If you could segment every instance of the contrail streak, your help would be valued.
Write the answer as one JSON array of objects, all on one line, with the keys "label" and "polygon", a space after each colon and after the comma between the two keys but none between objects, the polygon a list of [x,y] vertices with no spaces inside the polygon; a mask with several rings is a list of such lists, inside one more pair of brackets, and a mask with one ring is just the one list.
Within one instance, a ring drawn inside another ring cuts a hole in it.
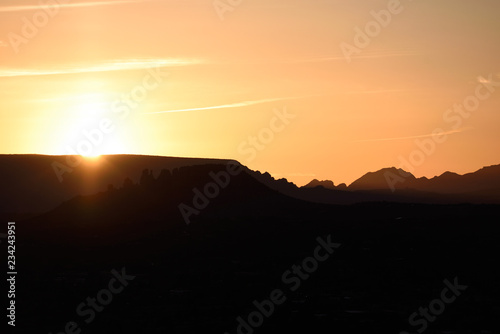
[{"label": "contrail streak", "polygon": [[235,103],[222,105],[205,107],[195,108],[180,109],[145,113],[146,114],[153,114],[174,113],[181,112],[196,111],[213,110],[218,109],[233,108],[237,108],[266,103],[278,101],[298,99],[308,98],[314,96],[303,96],[301,97],[293,97],[271,98],[258,100],[246,101]]},{"label": "contrail streak", "polygon": [[[411,136],[401,137],[384,138],[374,139],[370,139],[352,141],[355,143],[360,142],[369,142],[386,141],[401,140],[410,139],[414,139],[431,137],[435,136],[436,134],[426,134],[424,135]],[[471,129],[469,128],[462,128],[464,129],[459,129],[447,131],[439,133],[437,135],[448,135],[462,132]]]},{"label": "contrail streak", "polygon": [[[375,53],[356,56],[351,57],[354,59],[368,59],[377,58],[394,57],[415,56],[420,55],[423,53],[412,51],[396,51],[394,52],[381,52]],[[324,62],[340,60],[345,60],[345,56],[339,56],[331,56],[303,59],[290,60],[289,62],[294,63],[317,62]]]},{"label": "contrail streak", "polygon": [[[90,2],[70,3],[65,4],[63,3],[57,3],[57,7],[62,8],[68,8],[87,7],[98,6],[113,5],[131,3],[135,3],[147,1],[151,0],[119,0],[115,1]],[[42,9],[47,6],[53,6],[51,5],[24,5],[22,6],[10,6],[0,7],[0,12],[10,12],[29,11],[38,10]],[[56,7],[55,5],[52,7]]]},{"label": "contrail streak", "polygon": [[0,77],[42,76],[51,75],[80,74],[95,72],[102,72],[115,71],[130,70],[149,69],[157,67],[164,67],[185,66],[193,64],[199,64],[203,62],[199,60],[167,59],[118,59],[115,60],[95,65],[71,65],[65,68],[40,70],[20,69],[4,69],[0,68]]}]

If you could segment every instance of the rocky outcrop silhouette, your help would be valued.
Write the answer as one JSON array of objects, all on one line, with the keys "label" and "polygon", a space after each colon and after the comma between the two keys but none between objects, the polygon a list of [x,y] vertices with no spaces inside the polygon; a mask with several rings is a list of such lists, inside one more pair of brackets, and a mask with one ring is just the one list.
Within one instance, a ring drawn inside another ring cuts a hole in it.
[{"label": "rocky outcrop silhouette", "polygon": [[[223,166],[230,160],[195,159],[124,155],[102,156],[97,160],[82,160],[81,164],[64,174],[63,182],[60,182],[53,168],[53,163],[65,164],[67,156],[15,155],[0,155],[0,183],[2,187],[0,194],[0,218],[4,217],[9,220],[37,215],[52,209],[62,203],[80,195],[89,195],[115,188],[132,188],[136,185],[158,189],[176,188],[182,193],[184,189],[191,190],[192,181],[201,179],[194,170],[187,167],[213,164]],[[432,178],[416,178],[412,174],[396,168],[388,168],[366,174],[348,186],[342,184],[335,186],[332,181],[321,181],[315,180],[303,187],[299,187],[285,179],[275,179],[267,172],[252,171],[246,168],[246,173],[254,179],[268,188],[290,197],[313,202],[336,204],[348,204],[377,201],[428,203],[500,203],[500,164],[483,168],[475,172],[463,175],[447,172]],[[391,189],[388,177],[392,179],[395,192]],[[248,191],[242,187],[241,193]]]},{"label": "rocky outcrop silhouette", "polygon": [[335,189],[337,188],[331,180],[326,180],[320,181],[316,179],[313,179],[311,182],[301,188],[311,188],[322,187],[326,189]]}]

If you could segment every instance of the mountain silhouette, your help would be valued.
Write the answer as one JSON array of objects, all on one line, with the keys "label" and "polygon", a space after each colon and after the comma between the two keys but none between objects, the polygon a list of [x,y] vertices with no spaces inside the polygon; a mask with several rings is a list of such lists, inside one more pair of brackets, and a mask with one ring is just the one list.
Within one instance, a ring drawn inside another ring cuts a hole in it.
[{"label": "mountain silhouette", "polygon": [[[152,183],[155,178],[167,178],[176,168],[199,165],[226,165],[231,160],[203,159],[125,155],[101,156],[98,160],[84,159],[77,167],[72,167],[59,178],[53,164],[67,165],[68,156],[16,155],[0,155],[0,183],[2,187],[0,194],[0,218],[13,219],[35,216],[54,208],[63,202],[80,195],[89,195],[123,186],[126,179],[128,185]],[[396,168],[388,168],[366,174],[348,186],[341,184],[336,187],[332,181],[322,181],[314,180],[305,186],[299,187],[285,179],[275,179],[268,173],[244,169],[254,180],[270,189],[292,198],[313,202],[331,204],[348,204],[385,201],[395,202],[440,204],[451,203],[500,203],[500,164],[483,168],[475,172],[463,175],[447,172],[432,178],[415,178],[412,174]],[[177,184],[181,192],[192,185],[188,178]],[[243,193],[250,184],[246,184],[240,191]],[[392,180],[394,190],[390,187]]]},{"label": "mountain silhouette", "polygon": [[[162,169],[157,172],[145,168],[94,194],[74,196],[42,214],[17,222],[19,273],[18,282],[21,287],[17,299],[32,302],[18,309],[21,332],[58,332],[68,320],[75,320],[86,331],[94,333],[180,333],[238,333],[239,316],[245,319],[254,311],[255,301],[263,302],[275,288],[283,291],[287,298],[257,330],[262,333],[291,332],[324,332],[333,328],[342,332],[397,332],[408,328],[408,317],[419,307],[440,296],[443,279],[456,277],[469,287],[445,316],[433,325],[437,331],[473,331],[479,321],[483,329],[495,327],[497,317],[486,311],[500,294],[498,283],[500,272],[494,263],[500,247],[497,241],[500,236],[494,223],[500,219],[498,205],[440,205],[375,201],[348,205],[335,205],[294,198],[266,185],[271,183],[283,191],[293,189],[301,196],[357,200],[384,198],[379,192],[329,189],[323,187],[299,188],[283,179],[275,180],[267,173],[255,172],[243,166],[240,174],[224,177],[228,164],[218,162]],[[89,296],[96,296],[113,278],[109,271],[122,268],[135,278],[129,286],[88,325],[75,314],[75,308]],[[282,276],[288,271],[311,262],[318,245],[318,237],[341,245],[328,260],[317,264],[317,271],[310,269],[293,292]],[[197,208],[188,224],[179,208],[181,204]],[[386,198],[412,198],[414,191],[398,190],[396,194],[388,193]]]},{"label": "mountain silhouette", "polygon": [[316,179],[313,179],[311,182],[304,186],[302,187],[305,188],[311,188],[322,187],[328,189],[336,189],[335,185],[334,185],[333,181],[329,180],[326,180],[320,181]]},{"label": "mountain silhouette", "polygon": [[500,165],[494,165],[482,168],[478,171],[461,175],[451,172],[447,172],[429,179],[425,177],[417,178],[412,174],[401,169],[392,168],[382,169],[376,172],[366,174],[349,185],[349,190],[384,190],[391,189],[390,184],[391,177],[394,181],[394,189],[410,189],[440,193],[445,194],[462,194],[485,191],[500,190]]},{"label": "mountain silhouette", "polygon": [[392,167],[393,168],[385,168],[380,170],[376,172],[369,172],[349,185],[348,189],[353,191],[360,190],[381,190],[390,189],[389,187],[388,178],[395,177],[403,181],[398,183],[396,189],[407,189],[412,182],[416,179],[412,174],[403,170]]},{"label": "mountain silhouette", "polygon": [[[129,155],[113,155],[101,156],[98,160],[90,159],[82,159],[80,164],[75,167],[70,167],[68,158],[77,158],[69,156],[23,155],[0,155],[0,183],[2,187],[0,194],[0,218],[5,217],[9,219],[36,215],[54,208],[61,203],[78,195],[87,195],[106,190],[110,186],[117,187],[122,186],[125,178],[130,178],[134,183],[138,183],[142,171],[147,168],[151,169],[154,174],[159,174],[162,169],[173,169],[178,167],[213,163],[225,164],[226,160],[164,157]],[[62,182],[58,177],[53,164],[67,167],[69,171],[62,175]]]},{"label": "mountain silhouette", "polygon": [[350,204],[368,202],[387,201],[391,202],[451,204],[456,203],[500,203],[500,164],[483,168],[475,172],[462,175],[450,172],[446,172],[441,175],[429,179],[425,177],[417,178],[412,174],[401,169],[393,168],[385,168],[375,172],[369,172],[349,185],[341,184],[336,186],[329,180],[323,181],[313,180],[308,184],[302,187],[298,187],[285,179],[276,180],[268,173],[252,172],[255,178],[270,188],[292,197],[313,202],[335,204]]}]

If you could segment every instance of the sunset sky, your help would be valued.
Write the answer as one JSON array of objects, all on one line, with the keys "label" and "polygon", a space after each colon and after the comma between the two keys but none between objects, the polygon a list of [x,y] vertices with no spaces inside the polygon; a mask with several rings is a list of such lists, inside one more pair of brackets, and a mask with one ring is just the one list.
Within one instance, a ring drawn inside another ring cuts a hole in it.
[{"label": "sunset sky", "polygon": [[[40,1],[51,5],[43,10],[38,1],[0,0],[0,154],[70,154],[83,141],[96,141],[90,155],[125,153],[152,155],[235,159],[253,169],[264,171],[302,185],[314,178],[349,183],[366,172],[399,165],[401,156],[408,160],[424,157],[413,170],[414,175],[431,177],[447,170],[463,173],[500,162],[500,0],[402,0],[398,6],[396,0],[244,0],[240,1],[210,0]],[[446,140],[430,136],[437,129],[447,135]],[[466,104],[461,113],[452,107]],[[423,142],[420,149],[415,140]]]}]

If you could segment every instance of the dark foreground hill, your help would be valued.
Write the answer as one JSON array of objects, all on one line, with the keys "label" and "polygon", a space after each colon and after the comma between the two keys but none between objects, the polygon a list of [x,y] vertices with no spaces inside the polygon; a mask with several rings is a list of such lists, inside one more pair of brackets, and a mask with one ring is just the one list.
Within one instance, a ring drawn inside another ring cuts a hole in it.
[{"label": "dark foreground hill", "polygon": [[[53,209],[61,203],[79,195],[91,195],[108,189],[121,187],[126,178],[137,184],[144,169],[149,169],[155,179],[164,170],[171,173],[176,169],[187,166],[213,164],[227,164],[229,160],[183,158],[129,155],[118,155],[102,156],[98,159],[86,159],[70,156],[16,155],[0,155],[0,219],[11,220],[35,216]],[[314,180],[309,184],[300,188],[285,179],[276,180],[268,173],[249,171],[250,175],[269,188],[288,196],[313,202],[333,204],[348,204],[383,201],[411,203],[446,204],[472,203],[481,204],[500,204],[500,165],[483,168],[477,172],[461,175],[447,172],[440,176],[431,179],[423,178],[418,179],[409,173],[391,168],[372,173],[368,173],[347,187],[343,184],[335,186],[332,181],[321,181]],[[392,191],[387,180],[388,175],[393,180],[397,180]]]},{"label": "dark foreground hill", "polygon": [[157,176],[163,168],[170,170],[181,167],[211,163],[223,163],[227,161],[212,159],[199,159],[132,155],[114,155],[102,156],[97,159],[85,159],[73,156],[19,155],[0,155],[0,218],[11,219],[28,215],[36,215],[52,209],[61,203],[78,195],[90,195],[107,189],[109,185],[116,187],[122,186],[125,178],[129,178],[137,184],[142,171],[146,168],[150,168]]},{"label": "dark foreground hill", "polygon": [[[436,205],[378,202],[343,206],[313,203],[291,198],[265,186],[248,169],[225,180],[221,175],[228,169],[226,164],[211,164],[164,171],[156,178],[145,170],[139,178],[139,184],[126,183],[120,187],[88,196],[75,197],[42,216],[18,222],[18,330],[25,333],[44,332],[60,333],[72,321],[85,333],[395,333],[402,331],[416,332],[426,326],[426,333],[498,333],[500,270],[495,262],[500,249],[499,237],[500,206],[494,205]],[[430,321],[418,313],[411,324],[408,319],[421,308],[430,308],[440,315],[428,314]],[[439,304],[439,299],[452,297],[448,283],[461,286],[452,302]],[[195,209],[188,224],[180,209],[182,204]],[[129,278],[120,290],[116,278],[118,272]]]}]

